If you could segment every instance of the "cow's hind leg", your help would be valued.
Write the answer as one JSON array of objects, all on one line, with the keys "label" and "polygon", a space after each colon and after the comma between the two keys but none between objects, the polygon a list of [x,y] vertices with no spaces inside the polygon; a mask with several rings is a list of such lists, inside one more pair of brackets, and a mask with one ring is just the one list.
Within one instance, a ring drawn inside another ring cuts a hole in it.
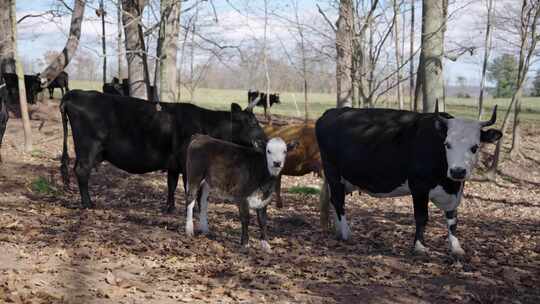
[{"label": "cow's hind leg", "polygon": [[271,247],[268,242],[267,239],[267,209],[268,208],[264,207],[263,208],[257,209],[257,214],[258,222],[260,227],[261,239],[261,244],[262,250],[268,253],[272,253]]},{"label": "cow's hind leg", "polygon": [[186,196],[186,215],[185,232],[187,236],[191,237],[194,235],[193,214],[193,209],[195,205],[197,194],[198,188],[196,184],[192,184],[187,187]]},{"label": "cow's hind leg", "polygon": [[446,211],[445,213],[445,217],[447,221],[448,229],[448,239],[450,252],[455,255],[460,256],[464,256],[465,252],[462,248],[459,241],[455,235],[457,230],[457,210],[453,210],[451,211]]},{"label": "cow's hind leg", "polygon": [[[94,203],[92,202],[90,198],[88,186],[90,174],[92,169],[95,165],[97,159],[101,159],[101,149],[98,143],[79,149],[76,149],[78,153],[77,152],[77,157],[74,170],[77,177],[81,198],[82,208],[91,208],[95,207]],[[83,150],[86,153],[82,153]]]},{"label": "cow's hind leg", "polygon": [[200,230],[203,234],[207,234],[209,232],[208,221],[208,198],[210,189],[209,186],[206,182],[203,182],[200,189],[200,207],[199,218]]},{"label": "cow's hind leg", "polygon": [[167,205],[165,206],[164,211],[167,213],[173,213],[175,209],[175,194],[178,183],[179,175],[179,174],[180,173],[169,170],[167,173],[168,195],[167,201]]},{"label": "cow's hind leg", "polygon": [[424,232],[429,218],[428,209],[428,205],[429,199],[427,193],[423,193],[417,194],[413,193],[413,199],[414,215],[416,227],[414,243],[414,251],[417,253],[424,254],[428,252],[428,250],[425,246],[424,239]]},{"label": "cow's hind leg", "polygon": [[249,209],[247,201],[243,200],[244,201],[239,202],[239,215],[241,223],[241,245],[245,247],[249,247],[249,236],[248,232],[249,220]]},{"label": "cow's hind leg", "polygon": [[53,99],[54,90],[55,89],[50,87],[48,88],[50,99]]},{"label": "cow's hind leg", "polygon": [[330,198],[331,202],[334,207],[335,211],[335,223],[336,233],[338,238],[344,240],[349,240],[351,232],[346,219],[344,206],[345,196],[345,188],[344,184],[340,181],[340,177],[337,171],[330,165],[325,166],[326,180],[329,186],[330,192]]}]

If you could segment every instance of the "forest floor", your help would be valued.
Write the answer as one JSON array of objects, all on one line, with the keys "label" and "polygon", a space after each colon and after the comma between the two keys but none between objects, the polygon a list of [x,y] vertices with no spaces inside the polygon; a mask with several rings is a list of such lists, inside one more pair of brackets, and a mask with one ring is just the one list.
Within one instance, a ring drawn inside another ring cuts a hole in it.
[{"label": "forest floor", "polygon": [[459,209],[458,236],[467,255],[461,259],[452,258],[447,251],[446,226],[442,212],[430,205],[431,220],[426,230],[426,241],[430,249],[428,257],[411,254],[414,226],[411,198],[378,199],[356,194],[347,197],[346,207],[352,230],[352,239],[348,242],[337,241],[332,234],[323,233],[319,226],[318,195],[294,194],[287,190],[297,186],[319,187],[320,179],[312,175],[284,178],[284,209],[269,208],[269,235],[273,253],[265,254],[258,246],[256,217],[252,213],[250,231],[252,246],[246,251],[239,246],[240,225],[236,206],[211,196],[209,210],[210,235],[187,238],[184,233],[184,199],[182,186],[176,191],[177,211],[170,216],[159,210],[166,197],[166,174],[161,172],[141,175],[130,175],[104,162],[92,176],[90,191],[97,208],[90,210],[80,209],[78,189],[73,176],[70,190],[63,190],[59,173],[62,131],[55,104],[34,110],[32,123],[34,150],[30,153],[21,152],[23,140],[22,125],[19,119],[10,119],[2,151],[4,163],[0,165],[0,302],[15,303],[388,303],[540,303],[540,125],[527,125],[523,133],[526,158],[517,162],[503,161],[497,182],[484,182],[478,174],[466,187],[464,199]]}]

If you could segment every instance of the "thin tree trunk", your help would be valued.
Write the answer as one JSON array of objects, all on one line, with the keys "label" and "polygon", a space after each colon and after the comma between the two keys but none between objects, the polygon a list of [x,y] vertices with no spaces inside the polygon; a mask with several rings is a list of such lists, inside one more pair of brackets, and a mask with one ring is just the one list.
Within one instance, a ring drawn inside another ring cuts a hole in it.
[{"label": "thin tree trunk", "polygon": [[159,87],[159,100],[169,102],[177,102],[178,92],[177,60],[179,29],[181,2],[176,0],[161,0],[161,20],[158,43],[159,73]]},{"label": "thin tree trunk", "polygon": [[123,49],[122,34],[123,30],[122,21],[122,10],[121,1],[118,1],[117,4],[117,55],[118,75],[117,77],[120,81],[121,82],[124,77],[125,79],[123,66],[124,64]]},{"label": "thin tree trunk", "polygon": [[403,93],[401,81],[402,77],[401,72],[401,65],[402,61],[400,49],[400,36],[399,38],[400,30],[400,12],[401,8],[400,5],[399,0],[393,0],[394,18],[394,34],[395,56],[397,73],[396,74],[396,82],[397,80],[396,90],[397,100],[398,98],[399,109],[404,109]]},{"label": "thin tree trunk", "polygon": [[129,91],[131,96],[143,99],[148,99],[147,76],[147,69],[145,69],[145,54],[143,41],[143,37],[140,37],[139,24],[144,6],[147,2],[144,0],[122,0],[122,4],[123,12],[122,17],[125,33],[126,55],[128,65]]},{"label": "thin tree trunk", "polygon": [[24,79],[24,73],[21,61],[18,56],[17,49],[17,32],[16,11],[16,7],[15,0],[11,0],[10,2],[9,12],[11,23],[11,25],[13,52],[15,54],[16,64],[16,69],[18,77],[19,97],[19,101],[24,133],[24,151],[28,152],[32,151],[32,143],[31,128],[26,97],[26,91]]},{"label": "thin tree trunk", "polygon": [[263,62],[265,71],[266,93],[266,98],[265,102],[267,107],[264,107],[264,114],[266,119],[271,122],[271,118],[269,113],[270,107],[270,76],[268,64],[268,60],[267,39],[268,15],[268,1],[264,0],[264,11],[265,15],[264,20],[264,26],[263,49]]},{"label": "thin tree trunk", "polygon": [[339,16],[336,25],[336,50],[337,54],[336,65],[337,95],[337,107],[341,107],[352,106],[352,89],[353,91],[351,70],[352,66],[353,30],[354,18],[354,8],[351,0],[341,0],[339,7]]},{"label": "thin tree trunk", "polygon": [[103,75],[102,80],[103,78],[103,83],[107,83],[107,60],[106,47],[106,43],[105,20],[105,16],[106,12],[105,12],[103,4],[103,0],[100,0],[99,7],[99,11],[98,11],[101,17],[102,29],[102,46],[103,66]]},{"label": "thin tree trunk", "polygon": [[411,0],[411,9],[410,32],[410,48],[409,52],[411,57],[409,64],[410,65],[409,74],[409,101],[411,110],[417,111],[417,105],[415,97],[415,92],[414,69],[414,50],[415,28],[415,0]]},{"label": "thin tree trunk", "polygon": [[10,14],[11,1],[12,3],[16,0],[0,0],[0,72],[5,73],[16,73],[15,58],[15,49],[12,28],[12,24]]},{"label": "thin tree trunk", "polygon": [[84,17],[85,4],[85,0],[75,0],[75,3],[71,19],[69,36],[65,47],[61,53],[51,62],[52,63],[39,74],[42,82],[42,87],[47,87],[65,68],[69,63],[76,51],[80,40],[82,22]]},{"label": "thin tree trunk", "polygon": [[485,40],[484,47],[485,45],[483,64],[482,69],[482,73],[480,87],[480,92],[478,102],[478,119],[481,120],[483,113],[483,103],[485,91],[486,72],[492,46],[491,29],[493,6],[493,0],[488,0],[487,7],[487,16],[486,31]]},{"label": "thin tree trunk", "polygon": [[445,0],[434,0],[432,1],[423,1],[423,18],[422,47],[423,59],[422,66],[423,112],[434,112],[436,100],[442,100],[444,80],[443,75],[444,36],[445,18]]}]

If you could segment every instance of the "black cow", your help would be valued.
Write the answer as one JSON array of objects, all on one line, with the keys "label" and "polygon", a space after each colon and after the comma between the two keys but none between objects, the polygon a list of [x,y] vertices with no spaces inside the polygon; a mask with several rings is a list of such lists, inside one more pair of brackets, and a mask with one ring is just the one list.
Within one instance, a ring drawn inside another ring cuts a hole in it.
[{"label": "black cow", "polygon": [[[248,104],[252,103],[253,102],[258,98],[259,98],[257,104],[256,102],[256,106],[263,107],[266,114],[267,106],[267,97],[266,93],[257,91],[253,91],[249,90],[248,93]],[[269,95],[269,107],[272,107],[273,104],[280,104],[280,98],[278,93],[274,93]]]},{"label": "black cow", "polygon": [[256,210],[261,232],[261,244],[263,250],[270,252],[271,248],[266,239],[267,206],[271,200],[280,173],[283,168],[287,152],[292,146],[288,145],[280,138],[272,138],[266,144],[263,150],[238,145],[204,135],[196,135],[188,146],[186,168],[186,202],[187,206],[185,231],[188,236],[193,236],[193,210],[198,193],[200,193],[200,230],[204,233],[208,233],[207,200],[209,193],[214,190],[223,195],[236,201],[239,207],[242,229],[241,244],[247,246],[249,242],[248,228],[250,208]]},{"label": "black cow", "polygon": [[197,133],[206,134],[243,145],[261,145],[266,141],[266,137],[255,116],[252,112],[252,105],[243,111],[238,104],[233,103],[230,111],[216,111],[204,109],[191,104],[181,103],[160,103],[161,111],[157,108],[155,103],[129,97],[109,95],[94,91],[73,90],[64,96],[60,105],[64,134],[64,140],[61,171],[66,185],[69,183],[67,165],[68,161],[67,146],[67,126],[68,118],[71,125],[76,155],[75,171],[78,181],[83,207],[93,207],[88,191],[88,181],[91,169],[102,161],[108,161],[117,167],[128,172],[137,174],[161,170],[168,170],[168,190],[167,211],[172,212],[174,208],[174,195],[179,176],[183,171],[187,146],[192,135]]},{"label": "black cow", "polygon": [[[31,104],[35,103],[36,97],[38,93],[42,91],[39,75],[24,75],[24,79],[25,85],[27,102]],[[8,93],[9,99],[12,103],[18,102],[19,91],[18,80],[17,74],[11,73],[4,73],[4,79],[7,86]]]},{"label": "black cow", "polygon": [[448,239],[451,253],[459,255],[465,254],[455,235],[457,227],[457,209],[461,200],[464,183],[470,176],[477,159],[480,144],[487,142],[491,143],[497,141],[503,134],[495,129],[483,130],[483,128],[494,124],[496,120],[496,106],[491,118],[488,122],[455,118],[446,113],[420,113],[388,109],[363,109],[343,108],[327,110],[316,123],[316,133],[321,155],[326,180],[329,186],[331,200],[336,212],[336,231],[341,239],[349,239],[350,231],[345,217],[344,204],[345,194],[357,190],[376,197],[393,197],[412,194],[416,227],[414,246],[415,252],[426,252],[423,236],[428,217],[428,204],[429,200],[445,212],[448,226]]},{"label": "black cow", "polygon": [[6,128],[9,117],[7,106],[8,96],[8,92],[6,84],[1,74],[0,75],[0,163],[2,163],[1,149],[3,138]]},{"label": "black cow", "polygon": [[64,71],[62,71],[47,87],[49,92],[50,99],[54,98],[53,97],[55,87],[56,88],[60,88],[61,90],[62,98],[65,94],[65,93],[69,91],[69,78],[68,74]]}]

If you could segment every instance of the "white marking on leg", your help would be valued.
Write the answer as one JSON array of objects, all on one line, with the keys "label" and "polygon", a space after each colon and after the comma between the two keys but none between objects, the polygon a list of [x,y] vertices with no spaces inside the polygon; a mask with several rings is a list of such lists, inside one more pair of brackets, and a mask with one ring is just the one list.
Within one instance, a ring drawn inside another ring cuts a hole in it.
[{"label": "white marking on leg", "polygon": [[465,251],[462,248],[460,244],[458,239],[449,232],[448,238],[450,250],[451,253],[455,255],[461,256],[465,255]]},{"label": "white marking on leg", "polygon": [[457,222],[458,221],[454,218],[450,218],[452,219],[447,219],[447,224],[449,229],[453,224],[454,226]]},{"label": "white marking on leg", "polygon": [[428,249],[418,240],[416,240],[414,248],[414,251],[417,253],[425,254],[428,253]]},{"label": "white marking on leg", "polygon": [[263,251],[270,254],[271,252],[272,254],[272,250],[271,247],[267,241],[265,240],[261,240],[261,247]]},{"label": "white marking on leg", "polygon": [[205,183],[202,187],[201,200],[201,209],[199,215],[199,219],[200,229],[203,234],[207,234],[209,232],[208,221],[208,202],[209,188],[208,184]]},{"label": "white marking on leg", "polygon": [[196,200],[194,200],[188,205],[187,209],[185,229],[186,235],[191,237],[192,236],[194,235],[193,222],[193,210]]},{"label": "white marking on leg", "polygon": [[336,226],[338,226],[341,239],[344,240],[348,240],[350,237],[350,229],[347,223],[347,221],[345,215],[341,215],[341,221],[338,219],[336,219]]}]

